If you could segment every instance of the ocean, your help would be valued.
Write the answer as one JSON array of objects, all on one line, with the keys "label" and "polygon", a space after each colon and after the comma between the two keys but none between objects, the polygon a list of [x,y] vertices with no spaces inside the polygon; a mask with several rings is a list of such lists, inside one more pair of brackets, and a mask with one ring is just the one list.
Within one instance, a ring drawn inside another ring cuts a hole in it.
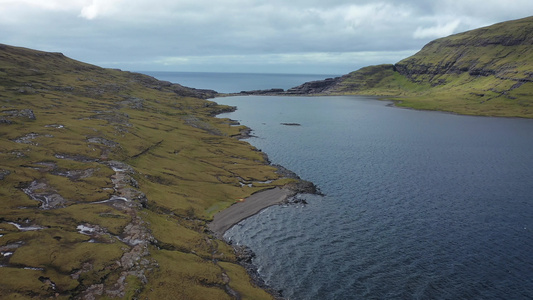
[{"label": "ocean", "polygon": [[154,77],[158,79],[180,84],[189,87],[201,89],[209,89],[214,90],[220,93],[238,93],[242,91],[258,90],[276,88],[280,88],[286,90],[306,82],[325,79],[339,76],[341,75],[307,74],[270,74],[248,73],[220,73],[198,72],[186,72],[140,71],[143,73]]},{"label": "ocean", "polygon": [[[254,136],[246,141],[268,154],[273,163],[280,164],[319,186],[325,196],[304,195],[307,204],[273,206],[233,227],[224,236],[228,241],[249,246],[256,254],[254,263],[263,279],[289,299],[533,299],[533,136],[533,120],[465,116],[436,112],[418,111],[393,107],[390,102],[367,97],[344,96],[334,97],[282,97],[246,96],[214,99],[219,103],[237,106],[236,112],[219,116],[234,119],[251,128]],[[280,123],[299,123],[301,126],[285,126]],[[244,80],[241,90],[248,89]]]}]

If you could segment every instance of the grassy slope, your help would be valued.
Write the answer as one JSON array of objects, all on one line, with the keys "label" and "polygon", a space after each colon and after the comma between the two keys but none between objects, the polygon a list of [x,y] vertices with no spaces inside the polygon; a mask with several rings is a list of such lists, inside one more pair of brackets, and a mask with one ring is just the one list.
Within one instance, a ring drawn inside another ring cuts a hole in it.
[{"label": "grassy slope", "polygon": [[399,105],[420,109],[449,111],[465,114],[503,116],[533,117],[533,17],[506,22],[436,40],[426,45],[420,52],[394,65],[371,66],[349,74],[343,77],[341,82],[327,92],[334,94],[356,94],[392,96],[402,100]]},{"label": "grassy slope", "polygon": [[[226,120],[213,118],[212,114],[224,108],[212,102],[178,94],[195,94],[189,90],[142,75],[100,68],[71,60],[62,55],[0,45],[0,236],[0,298],[55,297],[68,299],[72,297],[174,299],[231,299],[237,294],[249,299],[270,299],[270,295],[250,283],[250,279],[236,262],[233,250],[222,241],[214,239],[206,230],[206,223],[218,211],[258,190],[285,182],[265,161],[264,156],[249,145],[230,137],[241,130]],[[80,224],[96,230],[89,234],[81,234],[77,228]],[[37,199],[60,199],[47,208]],[[108,200],[114,196],[126,197],[128,201],[95,202]],[[41,228],[37,230],[18,229],[14,224]],[[258,183],[273,180],[272,184]]]}]

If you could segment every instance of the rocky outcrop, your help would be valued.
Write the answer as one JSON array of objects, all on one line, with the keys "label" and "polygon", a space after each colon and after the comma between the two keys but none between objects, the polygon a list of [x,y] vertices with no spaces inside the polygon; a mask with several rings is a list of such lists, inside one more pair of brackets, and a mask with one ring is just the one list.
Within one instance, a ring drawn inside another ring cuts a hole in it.
[{"label": "rocky outcrop", "polygon": [[275,300],[280,300],[284,299],[281,292],[273,289],[264,282],[257,270],[257,267],[254,265],[253,260],[256,255],[248,246],[238,245],[233,247],[235,251],[236,258],[239,264],[245,268],[250,276],[254,284],[269,292],[273,296]]},{"label": "rocky outcrop", "polygon": [[329,78],[322,80],[307,82],[299,86],[288,89],[284,94],[291,95],[299,95],[320,94],[327,93],[327,91],[331,89],[335,86],[341,81],[341,77],[334,78]]},{"label": "rocky outcrop", "polygon": [[23,109],[19,110],[5,110],[1,112],[0,119],[0,124],[4,123],[5,124],[11,124],[14,122],[13,118],[26,118],[32,120],[36,120],[35,114],[34,113],[32,109]]},{"label": "rocky outcrop", "polygon": [[273,88],[272,89],[260,90],[242,91],[238,94],[241,95],[276,95],[285,93],[285,89]]},{"label": "rocky outcrop", "polygon": [[27,194],[31,199],[40,202],[40,208],[45,210],[63,207],[66,205],[67,201],[60,195],[51,187],[44,181],[33,180],[27,187],[22,188],[23,192]]},{"label": "rocky outcrop", "polygon": [[276,88],[261,90],[242,91],[235,95],[260,95],[264,96],[295,95],[307,95],[324,94],[335,87],[338,83],[342,81],[341,76],[336,78],[329,78],[322,80],[307,82],[299,86],[294,87],[287,90]]},{"label": "rocky outcrop", "polygon": [[277,168],[277,173],[286,178],[297,179],[297,181],[291,183],[286,186],[293,194],[293,196],[297,194],[309,194],[322,195],[320,189],[312,182],[301,179],[297,174],[290,170],[282,166],[277,164],[272,165]]}]

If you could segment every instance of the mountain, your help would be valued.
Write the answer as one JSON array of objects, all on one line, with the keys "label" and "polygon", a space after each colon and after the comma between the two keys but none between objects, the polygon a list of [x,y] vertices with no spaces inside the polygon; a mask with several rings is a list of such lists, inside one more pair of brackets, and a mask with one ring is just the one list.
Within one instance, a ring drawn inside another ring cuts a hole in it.
[{"label": "mountain", "polygon": [[272,299],[271,295],[252,282],[234,249],[211,233],[206,226],[215,213],[256,192],[296,181],[283,177],[268,161],[263,153],[236,138],[245,128],[227,119],[214,118],[215,114],[232,109],[201,98],[212,97],[216,91],[193,89],[140,74],[102,68],[70,59],[59,53],[50,53],[0,44],[0,299],[25,298],[94,299]]},{"label": "mountain", "polygon": [[416,54],[393,65],[369,66],[338,78],[306,83],[302,85],[288,90],[286,94],[320,94],[341,95],[345,94],[386,96],[398,100],[398,105],[420,109],[449,111],[464,114],[500,116],[511,116],[533,118],[533,16],[527,18],[505,22],[435,40],[427,44]]}]

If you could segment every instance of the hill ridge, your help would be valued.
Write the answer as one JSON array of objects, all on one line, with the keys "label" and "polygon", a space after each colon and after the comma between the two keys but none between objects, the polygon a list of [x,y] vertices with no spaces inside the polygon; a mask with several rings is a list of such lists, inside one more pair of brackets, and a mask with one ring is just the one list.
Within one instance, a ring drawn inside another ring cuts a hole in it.
[{"label": "hill ridge", "polygon": [[369,66],[334,79],[306,83],[288,90],[285,94],[370,95],[392,97],[402,102],[397,105],[421,109],[450,111],[465,114],[533,118],[533,38],[533,16],[521,19],[504,22],[434,40],[425,45],[419,52],[394,64]]},{"label": "hill ridge", "polygon": [[115,299],[274,299],[271,295],[257,285],[240,263],[251,259],[248,251],[236,251],[209,231],[208,225],[215,213],[256,192],[299,182],[278,173],[278,168],[270,165],[265,155],[247,143],[237,139],[246,128],[231,120],[214,118],[214,114],[235,109],[204,99],[216,95],[215,91],[194,89],[158,80],[147,75],[103,68],[73,60],[59,53],[51,53],[0,44],[0,298]]}]

